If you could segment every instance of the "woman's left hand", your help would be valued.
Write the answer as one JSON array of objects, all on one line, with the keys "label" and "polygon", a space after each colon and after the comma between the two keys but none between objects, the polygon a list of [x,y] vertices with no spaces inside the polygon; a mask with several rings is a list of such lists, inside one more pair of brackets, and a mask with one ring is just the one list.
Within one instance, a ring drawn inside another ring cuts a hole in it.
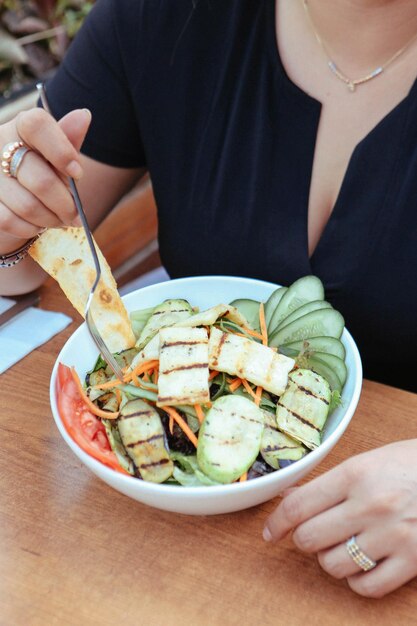
[{"label": "woman's left hand", "polygon": [[[363,596],[378,598],[394,590],[417,575],[417,439],[394,443],[351,458],[323,475],[300,487],[287,490],[281,503],[269,517],[263,534],[266,540],[277,541],[283,538],[293,529],[293,541],[300,550],[309,553],[316,553],[321,567],[328,573],[336,578],[346,578],[351,589]],[[346,546],[347,541],[352,535],[356,538],[357,544],[366,555],[377,563],[376,567],[364,573],[349,555]]]}]

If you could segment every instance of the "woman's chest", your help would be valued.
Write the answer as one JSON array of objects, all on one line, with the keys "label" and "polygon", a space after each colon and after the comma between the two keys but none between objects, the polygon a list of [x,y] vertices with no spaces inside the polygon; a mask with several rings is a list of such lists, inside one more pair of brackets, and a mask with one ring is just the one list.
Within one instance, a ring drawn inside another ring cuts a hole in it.
[{"label": "woman's chest", "polygon": [[[312,256],[335,208],[338,203],[344,183],[348,184],[350,178],[353,158],[356,149],[360,149],[367,141],[367,137],[373,133],[378,134],[378,125],[398,104],[397,97],[393,98],[391,93],[382,93],[378,99],[373,97],[372,92],[367,94],[348,94],[345,86],[336,84],[335,91],[344,89],[347,93],[324,94],[322,108],[315,143],[311,174],[308,203],[308,244],[309,256]],[[383,152],[380,156],[381,163],[386,157],[386,152],[394,150],[397,138],[390,136],[388,132],[382,140],[386,144],[380,146]],[[358,161],[357,167],[366,167]]]}]

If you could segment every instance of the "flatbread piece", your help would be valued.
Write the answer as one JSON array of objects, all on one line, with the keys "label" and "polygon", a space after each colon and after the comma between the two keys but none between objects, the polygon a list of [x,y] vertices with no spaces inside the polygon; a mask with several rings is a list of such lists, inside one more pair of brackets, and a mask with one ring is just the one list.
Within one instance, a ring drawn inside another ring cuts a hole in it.
[{"label": "flatbread piece", "polygon": [[[49,274],[56,280],[76,310],[84,317],[87,300],[96,275],[94,263],[83,227],[68,227],[45,230],[29,249],[30,256]],[[135,340],[128,314],[119,295],[114,277],[108,264],[96,243],[95,244],[101,268],[101,278],[92,303],[91,309],[96,326],[111,352],[117,352],[135,345]]]}]

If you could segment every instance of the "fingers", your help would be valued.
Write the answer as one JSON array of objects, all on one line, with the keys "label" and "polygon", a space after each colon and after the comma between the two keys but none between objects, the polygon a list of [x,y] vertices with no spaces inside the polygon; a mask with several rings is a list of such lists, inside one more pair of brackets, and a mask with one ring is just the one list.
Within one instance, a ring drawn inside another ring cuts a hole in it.
[{"label": "fingers", "polygon": [[[17,178],[14,182],[19,184],[36,198],[38,202],[48,208],[57,218],[59,223],[70,224],[76,215],[76,210],[72,196],[68,188],[57,174],[45,161],[41,156],[32,151],[26,155],[21,166],[18,171]],[[49,225],[45,223],[40,225]]]},{"label": "fingers", "polygon": [[351,589],[360,595],[371,598],[380,598],[393,591],[409,581],[417,575],[417,564],[414,560],[414,565],[409,559],[402,557],[393,557],[386,560],[376,566],[376,568],[370,571],[356,574],[347,578],[347,581]]},{"label": "fingers", "polygon": [[[361,568],[355,562],[349,554],[346,545],[346,540],[338,545],[330,549],[318,552],[318,560],[322,568],[328,573],[334,577],[339,579],[355,575],[362,572]],[[380,531],[364,532],[355,537],[356,542],[360,549],[368,558],[377,562],[377,567],[380,567],[382,561],[391,555],[392,549],[386,540],[386,534],[382,528]]]},{"label": "fingers", "polygon": [[11,209],[0,201],[0,232],[5,233],[14,237],[17,239],[29,239],[33,237],[41,230],[36,226],[22,218],[18,217]]},{"label": "fingers", "polygon": [[[63,174],[77,179],[82,176],[82,169],[79,162],[78,148],[83,139],[91,120],[91,114],[86,110],[78,110],[72,112],[61,121],[64,129],[47,113],[41,109],[32,109],[32,110],[20,113],[15,120],[17,133],[24,143],[40,154],[57,170]],[[65,133],[64,128],[68,129],[77,146],[73,145]]]},{"label": "fingers", "polygon": [[48,113],[41,109],[33,109],[18,115],[16,119],[2,126],[0,137],[2,145],[20,138],[31,150],[24,156],[17,173],[17,178],[9,178],[2,176],[0,182],[0,230],[19,238],[30,238],[44,227],[55,227],[64,224],[72,224],[77,215],[72,196],[66,184],[66,176],[78,178],[83,174],[79,161],[79,150],[91,121],[91,113],[87,110],[74,110],[57,123]]},{"label": "fingers", "polygon": [[310,518],[344,501],[346,496],[349,482],[345,470],[344,463],[334,469],[289,493],[282,501],[278,507],[267,519],[264,532],[264,539],[278,541],[284,537],[289,531],[298,526]]},{"label": "fingers", "polygon": [[76,110],[72,111],[62,118],[58,123],[59,126],[77,151],[79,151],[85,138],[87,132],[91,121],[91,112],[87,109],[83,109],[81,110]]},{"label": "fingers", "polygon": [[293,533],[292,538],[296,546],[301,550],[308,553],[315,553],[332,547],[344,542],[353,535],[357,535],[361,530],[361,511],[351,503],[344,502],[324,512],[317,515],[298,526]]}]

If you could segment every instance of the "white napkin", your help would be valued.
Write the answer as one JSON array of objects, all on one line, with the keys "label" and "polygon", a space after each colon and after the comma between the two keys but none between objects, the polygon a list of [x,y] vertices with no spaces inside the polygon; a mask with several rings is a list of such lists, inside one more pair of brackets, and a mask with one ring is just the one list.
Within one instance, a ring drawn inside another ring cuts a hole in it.
[{"label": "white napkin", "polygon": [[[68,326],[72,322],[71,318],[64,314],[47,311],[34,307],[30,307],[0,327],[0,374],[9,368],[33,350],[46,342],[56,334]],[[16,302],[9,298],[0,297],[0,313],[4,312],[12,306]]]}]

